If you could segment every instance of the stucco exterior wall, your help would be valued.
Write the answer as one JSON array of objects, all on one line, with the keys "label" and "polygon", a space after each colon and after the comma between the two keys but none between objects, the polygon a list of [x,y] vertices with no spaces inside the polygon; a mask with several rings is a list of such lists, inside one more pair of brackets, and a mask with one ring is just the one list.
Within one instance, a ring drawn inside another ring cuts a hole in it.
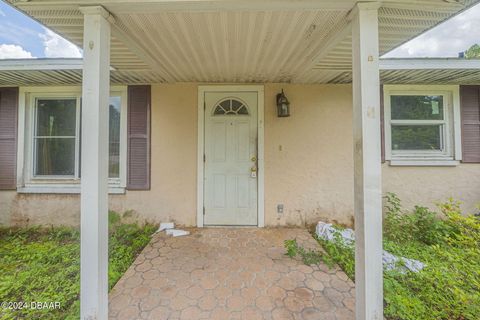
[{"label": "stucco exterior wall", "polygon": [[416,205],[420,205],[435,209],[437,203],[447,201],[449,197],[462,202],[461,207],[464,213],[475,213],[480,211],[477,207],[480,203],[480,164],[461,164],[456,167],[393,167],[385,163],[382,170],[383,176],[382,175],[383,192],[393,192],[397,194],[402,201],[404,208],[412,209]]},{"label": "stucco exterior wall", "polygon": [[[316,222],[321,219],[352,225],[353,221],[353,185],[352,106],[351,85],[309,85],[265,84],[265,222],[267,226],[302,225]],[[151,191],[129,191],[124,195],[110,195],[110,208],[120,212],[133,210],[141,220],[160,221],[172,220],[180,224],[190,226],[196,224],[197,146],[197,84],[172,84],[168,85],[152,85],[151,178]],[[476,203],[480,202],[480,164],[462,164],[456,167],[393,167],[383,164],[383,190],[397,193],[407,207],[419,204],[434,207],[433,203],[451,196],[464,202],[463,210],[473,212]],[[14,191],[0,191],[0,224],[30,224],[79,225],[79,195],[18,194]],[[275,95],[283,88],[291,103],[291,118],[276,118]],[[284,214],[277,214],[277,204],[284,204]]]},{"label": "stucco exterior wall", "polygon": [[[295,225],[307,223],[314,223],[320,219],[334,220],[346,224],[351,224],[353,207],[353,147],[352,134],[351,87],[347,85],[286,85],[270,84],[265,86],[265,206],[267,225]],[[277,118],[275,106],[275,95],[283,88],[291,104],[291,116],[287,118]],[[277,214],[277,204],[284,204],[284,214]]]},{"label": "stucco exterior wall", "polygon": [[71,194],[23,194],[12,191],[0,191],[0,224],[21,226],[32,225],[71,225],[76,226],[80,224],[80,210],[79,195]]}]

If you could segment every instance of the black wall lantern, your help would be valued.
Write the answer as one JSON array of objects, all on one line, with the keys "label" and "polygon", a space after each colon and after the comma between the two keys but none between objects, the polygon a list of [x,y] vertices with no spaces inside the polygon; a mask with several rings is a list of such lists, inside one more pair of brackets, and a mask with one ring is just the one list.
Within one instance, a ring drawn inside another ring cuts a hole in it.
[{"label": "black wall lantern", "polygon": [[282,92],[276,95],[277,112],[277,116],[280,117],[288,117],[290,116],[290,112],[289,107],[290,103],[284,93],[283,89],[282,88]]}]

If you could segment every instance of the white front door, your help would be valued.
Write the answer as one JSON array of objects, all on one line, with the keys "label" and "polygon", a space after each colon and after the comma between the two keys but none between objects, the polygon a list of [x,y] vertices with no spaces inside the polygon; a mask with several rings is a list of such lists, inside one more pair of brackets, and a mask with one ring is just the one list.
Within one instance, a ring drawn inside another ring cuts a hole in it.
[{"label": "white front door", "polygon": [[204,96],[205,102],[204,189],[204,225],[235,225],[252,226],[257,225],[257,115],[258,92],[210,92],[206,91]]}]

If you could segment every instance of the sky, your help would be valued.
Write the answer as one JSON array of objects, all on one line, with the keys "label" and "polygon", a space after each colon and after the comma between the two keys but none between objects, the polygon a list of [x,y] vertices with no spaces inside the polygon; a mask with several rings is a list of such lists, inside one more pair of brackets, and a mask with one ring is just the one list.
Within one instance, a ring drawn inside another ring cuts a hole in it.
[{"label": "sky", "polygon": [[[50,30],[19,12],[0,0],[0,59],[29,58],[81,57],[82,53],[80,49]],[[388,53],[383,57],[457,57],[459,52],[465,51],[472,45],[480,42],[480,3],[470,9],[445,22]]]},{"label": "sky", "polygon": [[471,46],[475,44],[480,44],[480,3],[452,18],[390,52],[383,57],[457,57],[459,52],[463,52]]},{"label": "sky", "polygon": [[25,15],[14,9],[0,0],[0,59],[19,58],[70,57],[81,57],[81,50],[74,45]]}]

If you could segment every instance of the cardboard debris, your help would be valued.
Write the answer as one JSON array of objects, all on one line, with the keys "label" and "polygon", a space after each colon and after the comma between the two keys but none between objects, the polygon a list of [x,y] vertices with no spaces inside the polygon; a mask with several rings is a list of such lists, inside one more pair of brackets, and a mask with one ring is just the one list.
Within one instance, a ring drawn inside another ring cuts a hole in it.
[{"label": "cardboard debris", "polygon": [[174,237],[190,235],[190,232],[183,230],[178,229],[174,229],[174,223],[172,222],[163,222],[165,223],[161,223],[157,232],[165,231],[166,233],[166,235],[170,235]]},{"label": "cardboard debris", "polygon": [[174,227],[174,223],[172,222],[164,222],[166,223],[161,223],[159,229],[158,228],[157,232],[160,232],[164,230],[173,229]]},{"label": "cardboard debris", "polygon": [[387,270],[393,270],[395,269],[404,274],[407,269],[413,272],[418,272],[425,267],[424,263],[420,262],[420,261],[403,257],[399,257],[392,254],[387,251],[383,250],[383,254],[382,258],[384,267]]},{"label": "cardboard debris", "polygon": [[351,229],[336,230],[330,223],[326,223],[319,221],[316,228],[316,233],[317,235],[325,240],[331,241],[335,239],[335,235],[338,233],[346,244],[353,243],[355,238],[354,231]]},{"label": "cardboard debris", "polygon": [[[382,258],[384,267],[387,270],[391,270],[395,269],[404,274],[408,270],[414,272],[418,272],[424,268],[425,264],[417,260],[405,258],[406,257],[399,257],[392,254],[387,251],[383,250]],[[355,237],[354,231],[351,229],[345,228],[347,229],[339,230],[335,229],[331,224],[320,221],[316,227],[316,233],[318,237],[328,241],[332,241],[337,236],[342,240],[344,244],[349,245],[354,245]]]},{"label": "cardboard debris", "polygon": [[183,236],[189,235],[191,233],[189,232],[184,230],[176,229],[167,229],[166,232],[167,235],[170,235],[174,237]]}]

